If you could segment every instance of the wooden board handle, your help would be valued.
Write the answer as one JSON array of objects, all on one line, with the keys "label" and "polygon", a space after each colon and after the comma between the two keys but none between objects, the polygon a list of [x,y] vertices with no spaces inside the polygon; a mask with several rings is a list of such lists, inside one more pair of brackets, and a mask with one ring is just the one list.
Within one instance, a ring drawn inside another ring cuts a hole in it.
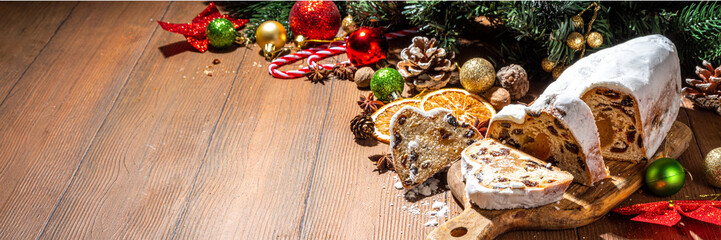
[{"label": "wooden board handle", "polygon": [[446,222],[433,231],[428,235],[427,239],[448,240],[483,239],[492,239],[508,230],[507,226],[497,221],[492,221],[478,212],[480,210],[476,207],[467,208],[458,216]]}]

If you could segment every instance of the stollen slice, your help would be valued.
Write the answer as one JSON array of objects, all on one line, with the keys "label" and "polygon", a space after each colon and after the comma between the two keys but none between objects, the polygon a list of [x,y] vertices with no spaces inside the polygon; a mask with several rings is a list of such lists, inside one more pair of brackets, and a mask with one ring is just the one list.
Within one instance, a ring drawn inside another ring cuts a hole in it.
[{"label": "stollen slice", "polygon": [[529,208],[541,206],[561,200],[565,191],[573,180],[573,175],[547,163],[493,139],[486,138],[471,145],[462,152],[462,170],[466,185],[465,189],[470,201],[481,209],[496,209]]},{"label": "stollen slice", "polygon": [[421,183],[460,159],[462,150],[484,137],[476,129],[468,124],[460,122],[448,109],[440,108],[434,109],[427,112],[415,107],[407,106],[401,109],[391,118],[390,127],[390,151],[392,155],[395,170],[400,180],[405,188],[411,188]]}]

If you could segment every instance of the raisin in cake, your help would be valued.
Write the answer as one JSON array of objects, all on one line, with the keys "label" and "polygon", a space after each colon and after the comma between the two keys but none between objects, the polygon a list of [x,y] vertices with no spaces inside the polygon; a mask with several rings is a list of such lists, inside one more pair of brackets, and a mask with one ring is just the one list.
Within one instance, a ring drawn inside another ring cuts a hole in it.
[{"label": "raisin in cake", "polygon": [[390,122],[390,147],[395,170],[405,188],[410,188],[423,182],[456,161],[460,159],[462,150],[483,137],[477,130],[469,125],[458,121],[449,110],[441,108],[434,109],[427,112],[411,106],[406,106],[393,115]]},{"label": "raisin in cake", "polygon": [[530,107],[516,104],[506,106],[493,117],[489,126],[487,136],[498,140],[571,173],[574,177],[574,181],[589,186],[608,177],[609,175],[600,152],[598,134],[591,111],[587,105],[580,99],[576,97],[562,94],[549,94],[543,93]]},{"label": "raisin in cake", "polygon": [[493,139],[487,138],[477,142],[465,149],[462,153],[462,170],[466,185],[465,189],[471,202],[483,209],[491,209],[528,208],[540,206],[561,200],[565,191],[571,183],[573,178],[571,174],[529,155],[514,149]]},{"label": "raisin in cake", "polygon": [[577,96],[583,100],[593,112],[600,137],[601,153],[607,159],[633,161],[637,161],[651,158],[666,136],[677,116],[681,99],[681,79],[679,61],[674,44],[668,39],[660,35],[652,35],[633,39],[624,43],[597,52],[579,60],[565,71],[553,85],[548,88],[545,92],[563,92]]}]

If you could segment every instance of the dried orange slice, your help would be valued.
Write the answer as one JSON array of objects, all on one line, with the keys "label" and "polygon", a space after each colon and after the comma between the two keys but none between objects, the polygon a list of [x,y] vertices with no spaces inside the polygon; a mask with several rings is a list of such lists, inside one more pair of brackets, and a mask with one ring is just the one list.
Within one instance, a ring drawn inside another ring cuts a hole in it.
[{"label": "dried orange slice", "polygon": [[371,117],[374,122],[375,128],[374,137],[378,140],[382,142],[388,143],[390,140],[390,121],[392,116],[403,107],[407,106],[420,107],[420,100],[416,99],[402,99],[390,103],[382,107],[375,112]]},{"label": "dried orange slice", "polygon": [[479,96],[462,89],[456,89],[450,88],[448,89],[442,89],[427,94],[421,101],[421,108],[426,111],[436,108],[445,108],[451,110],[452,114],[457,117],[460,121],[473,125],[477,123],[475,121],[482,122],[491,118],[496,113],[493,107],[483,98]]}]

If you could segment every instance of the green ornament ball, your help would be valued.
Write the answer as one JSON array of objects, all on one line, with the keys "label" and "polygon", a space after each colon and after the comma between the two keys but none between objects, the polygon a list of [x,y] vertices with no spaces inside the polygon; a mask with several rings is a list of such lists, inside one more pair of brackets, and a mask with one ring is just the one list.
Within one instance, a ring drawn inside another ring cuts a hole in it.
[{"label": "green ornament ball", "polygon": [[220,49],[228,47],[232,45],[236,37],[236,31],[234,27],[232,22],[224,18],[216,18],[209,23],[206,28],[206,35],[209,41],[209,44],[214,47]]},{"label": "green ornament ball", "polygon": [[674,159],[670,158],[660,158],[649,165],[645,173],[645,182],[649,189],[655,194],[663,197],[670,196],[678,192],[683,186],[685,182],[685,171],[682,165]]},{"label": "green ornament ball", "polygon": [[382,101],[386,101],[391,100],[391,94],[395,92],[399,95],[403,92],[404,86],[404,80],[401,74],[396,70],[392,68],[387,67],[377,70],[372,78],[370,83],[370,87],[375,97]]}]

